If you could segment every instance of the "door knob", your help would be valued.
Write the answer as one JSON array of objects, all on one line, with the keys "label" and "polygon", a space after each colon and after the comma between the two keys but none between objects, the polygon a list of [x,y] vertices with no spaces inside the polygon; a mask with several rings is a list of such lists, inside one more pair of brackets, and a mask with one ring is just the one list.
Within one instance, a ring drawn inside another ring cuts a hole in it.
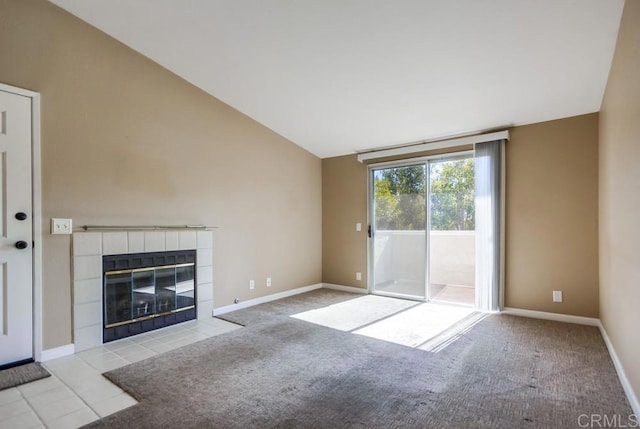
[{"label": "door knob", "polygon": [[25,249],[28,247],[28,243],[26,241],[20,240],[15,243],[15,247],[18,249]]},{"label": "door knob", "polygon": [[15,214],[15,218],[20,221],[23,221],[27,219],[27,214],[23,212],[19,212]]}]

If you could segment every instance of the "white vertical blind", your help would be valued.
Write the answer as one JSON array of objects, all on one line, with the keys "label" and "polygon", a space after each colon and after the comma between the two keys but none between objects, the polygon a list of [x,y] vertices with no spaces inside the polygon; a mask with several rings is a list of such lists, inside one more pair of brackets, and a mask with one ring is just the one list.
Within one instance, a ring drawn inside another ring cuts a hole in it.
[{"label": "white vertical blind", "polygon": [[475,199],[476,243],[476,309],[482,311],[498,311],[500,307],[500,301],[502,274],[501,224],[502,210],[502,184],[504,139],[489,142],[477,143],[475,147],[475,179],[476,195]]}]

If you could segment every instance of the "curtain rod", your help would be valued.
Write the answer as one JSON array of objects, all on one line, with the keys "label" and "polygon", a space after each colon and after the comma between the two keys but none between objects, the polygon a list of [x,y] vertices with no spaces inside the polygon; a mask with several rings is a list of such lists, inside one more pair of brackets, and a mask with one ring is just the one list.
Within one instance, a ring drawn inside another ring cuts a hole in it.
[{"label": "curtain rod", "polygon": [[154,225],[156,226],[149,225],[127,226],[122,226],[112,225],[108,226],[100,225],[86,225],[82,227],[85,231],[108,230],[120,230],[118,231],[127,230],[181,230],[185,229],[190,230],[196,230],[215,229],[218,227],[209,227],[202,225],[168,225],[162,226]]},{"label": "curtain rod", "polygon": [[459,146],[497,140],[509,140],[509,130],[469,136],[415,144],[393,148],[361,153],[357,155],[357,160],[361,163],[367,160],[426,151]]}]

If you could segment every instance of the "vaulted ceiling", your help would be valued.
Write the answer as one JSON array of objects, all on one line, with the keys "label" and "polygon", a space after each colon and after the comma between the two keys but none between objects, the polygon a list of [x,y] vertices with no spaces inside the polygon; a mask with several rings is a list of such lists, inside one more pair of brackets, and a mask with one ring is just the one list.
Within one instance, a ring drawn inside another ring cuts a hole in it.
[{"label": "vaulted ceiling", "polygon": [[327,157],[378,148],[572,116],[599,111],[613,55],[624,0],[155,0],[50,0],[219,99],[318,156]]}]

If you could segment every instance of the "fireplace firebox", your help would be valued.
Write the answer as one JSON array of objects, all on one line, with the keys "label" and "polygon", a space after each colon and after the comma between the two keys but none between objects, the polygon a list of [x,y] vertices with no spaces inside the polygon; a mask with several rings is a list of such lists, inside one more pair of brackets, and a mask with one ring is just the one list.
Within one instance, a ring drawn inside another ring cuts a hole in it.
[{"label": "fireplace firebox", "polygon": [[105,343],[189,320],[196,318],[197,310],[196,283],[196,250],[182,250],[180,251],[113,255],[103,256],[103,307],[104,323],[103,339]]}]

